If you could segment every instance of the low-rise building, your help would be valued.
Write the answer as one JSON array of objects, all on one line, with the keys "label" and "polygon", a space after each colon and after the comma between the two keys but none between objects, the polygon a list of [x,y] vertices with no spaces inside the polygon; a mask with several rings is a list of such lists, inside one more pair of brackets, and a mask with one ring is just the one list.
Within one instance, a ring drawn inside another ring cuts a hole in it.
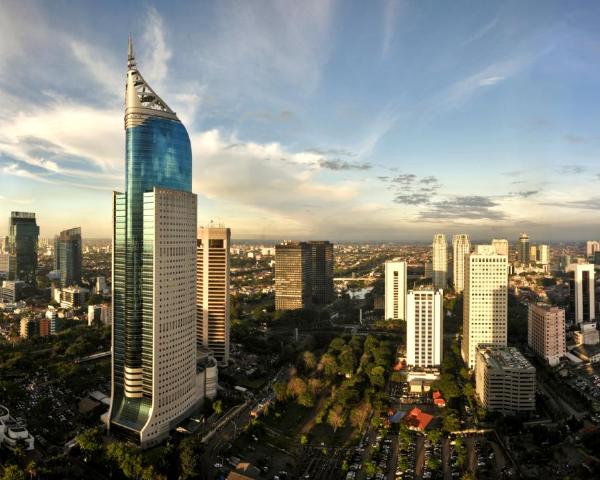
[{"label": "low-rise building", "polygon": [[60,305],[64,308],[68,308],[77,309],[83,307],[89,298],[89,289],[77,286],[70,286],[62,289],[61,294],[61,300]]},{"label": "low-rise building", "polygon": [[536,371],[532,364],[514,347],[505,347],[501,348],[481,348],[477,351],[475,368],[476,392],[481,403],[487,410],[509,413],[531,412],[535,410],[535,392],[536,382],[535,377]]},{"label": "low-rise building", "polygon": [[25,450],[34,450],[34,438],[28,431],[23,420],[19,418],[12,418],[8,409],[0,404],[0,445],[14,451],[18,445],[23,445]]},{"label": "low-rise building", "polygon": [[564,309],[558,307],[545,304],[529,304],[528,315],[528,345],[538,356],[546,361],[552,366],[557,365],[566,352],[565,323],[565,313]]},{"label": "low-rise building", "polygon": [[574,332],[574,340],[577,345],[597,345],[600,341],[600,335],[598,329],[597,331],[596,322],[585,322],[580,325],[580,330]]},{"label": "low-rise building", "polygon": [[22,318],[20,321],[20,336],[23,338],[29,338],[38,333],[37,330],[37,324],[35,320],[28,318]]},{"label": "low-rise building", "polygon": [[25,298],[26,283],[24,281],[6,280],[2,282],[2,286],[0,289],[0,300],[5,302],[14,303],[24,298]]}]

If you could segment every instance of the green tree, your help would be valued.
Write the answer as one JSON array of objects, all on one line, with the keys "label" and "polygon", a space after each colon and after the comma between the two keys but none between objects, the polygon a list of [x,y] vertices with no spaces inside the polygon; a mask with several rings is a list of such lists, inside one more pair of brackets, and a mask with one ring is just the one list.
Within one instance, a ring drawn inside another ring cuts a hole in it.
[{"label": "green tree", "polygon": [[381,366],[376,366],[371,369],[369,373],[369,379],[372,386],[377,387],[385,387],[385,369]]},{"label": "green tree", "polygon": [[334,353],[341,352],[342,350],[346,345],[344,339],[340,337],[335,337],[331,342],[329,346],[329,351]]},{"label": "green tree", "polygon": [[350,414],[350,420],[353,427],[358,428],[362,431],[364,427],[372,408],[371,404],[367,402],[363,402],[353,408]]},{"label": "green tree", "polygon": [[217,400],[213,402],[212,407],[215,414],[220,415],[223,413],[223,407],[222,400]]},{"label": "green tree", "polygon": [[321,357],[319,367],[324,373],[325,377],[334,377],[338,372],[338,367],[336,359],[332,354],[326,353]]},{"label": "green tree", "polygon": [[102,450],[102,428],[98,426],[97,427],[89,428],[82,431],[75,439],[85,457],[89,459],[94,457],[99,452]]},{"label": "green tree", "polygon": [[342,405],[338,404],[329,411],[328,415],[327,420],[329,424],[336,433],[337,429],[344,426],[346,419],[344,409]]},{"label": "green tree", "polygon": [[189,436],[184,438],[179,445],[179,460],[181,475],[181,479],[187,479],[198,478],[201,473],[201,462],[200,460],[203,449],[199,437]]},{"label": "green tree", "polygon": [[338,361],[340,370],[343,374],[349,376],[353,374],[356,367],[356,358],[353,349],[349,346],[345,346],[341,352],[338,357]]},{"label": "green tree", "polygon": [[442,425],[442,429],[446,432],[451,432],[456,431],[460,429],[460,422],[456,415],[454,414],[448,414],[450,415],[446,415],[443,419]]},{"label": "green tree", "polygon": [[287,385],[284,383],[278,382],[273,384],[273,390],[277,401],[282,402],[286,400],[287,398]]},{"label": "green tree", "polygon": [[310,351],[304,351],[302,354],[302,364],[307,372],[309,372],[315,369],[317,365],[317,361],[315,355]]},{"label": "green tree", "polygon": [[2,471],[2,480],[26,480],[25,474],[21,468],[16,465],[12,464],[4,467]]}]

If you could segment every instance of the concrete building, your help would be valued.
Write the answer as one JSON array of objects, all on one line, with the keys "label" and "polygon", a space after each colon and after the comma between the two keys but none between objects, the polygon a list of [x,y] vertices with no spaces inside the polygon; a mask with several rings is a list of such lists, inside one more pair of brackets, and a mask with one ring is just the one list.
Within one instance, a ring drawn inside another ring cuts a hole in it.
[{"label": "concrete building", "polygon": [[535,411],[535,395],[536,381],[535,377],[536,371],[532,364],[514,347],[504,348],[482,348],[477,351],[475,376],[476,384],[476,393],[482,405],[488,410],[501,412],[507,414],[513,414]]},{"label": "concrete building", "polygon": [[75,286],[72,286],[61,289],[61,299],[60,306],[63,308],[69,308],[76,309],[84,307],[87,302],[89,298],[90,293],[89,289],[83,287]]},{"label": "concrete building", "polygon": [[4,280],[0,289],[0,300],[4,302],[10,303],[14,303],[24,298],[27,289],[27,285],[24,281]]},{"label": "concrete building", "polygon": [[7,253],[0,253],[0,281],[3,280],[7,280],[9,275],[10,269],[10,262],[11,256]]},{"label": "concrete building", "polygon": [[312,260],[311,249],[308,243],[304,242],[294,242],[288,241],[276,246],[275,262],[275,306],[276,310],[290,310],[307,308],[311,303],[312,292],[311,275],[311,266]]},{"label": "concrete building", "polygon": [[530,252],[529,256],[531,264],[532,263],[537,263],[538,259],[538,249],[537,245],[530,245]]},{"label": "concrete building", "polygon": [[570,300],[569,303],[568,319],[571,324],[575,323],[578,324],[595,320],[595,269],[593,264],[578,264],[572,263],[567,268]]},{"label": "concrete building", "polygon": [[453,245],[453,285],[456,292],[459,293],[464,290],[464,275],[465,255],[470,253],[471,245],[467,234],[453,235],[452,243]]},{"label": "concrete building", "polygon": [[106,418],[110,434],[130,440],[146,448],[156,445],[193,412],[202,399],[197,386],[196,317],[196,257],[197,197],[192,192],[192,158],[191,145],[187,131],[174,112],[156,93],[143,78],[136,65],[130,40],[125,98],[126,164],[126,192],[113,194],[112,366],[111,405]]},{"label": "concrete building", "polygon": [[406,303],[407,281],[407,264],[403,261],[385,261],[385,303],[384,316],[386,320],[406,320]]},{"label": "concrete building", "polygon": [[586,243],[586,257],[589,261],[592,258],[595,252],[600,251],[600,242],[595,240],[588,240]]},{"label": "concrete building", "polygon": [[445,234],[435,234],[433,240],[432,247],[432,251],[433,285],[435,289],[446,289],[447,283],[447,274],[448,264],[447,251],[448,249]]},{"label": "concrete building", "polygon": [[217,396],[218,382],[218,367],[217,362],[211,351],[201,346],[197,347],[196,382],[196,387],[199,393],[202,398],[206,397],[212,400]]},{"label": "concrete building", "polygon": [[54,307],[50,306],[46,312],[45,317],[49,322],[49,329],[50,335],[54,335],[58,333],[59,329],[59,322],[58,311]]},{"label": "concrete building", "polygon": [[38,320],[38,334],[42,337],[49,336],[50,334],[50,320],[46,318],[42,318]]},{"label": "concrete building", "polygon": [[597,345],[600,341],[600,334],[597,329],[596,322],[588,322],[580,324],[580,330],[574,332],[574,340],[577,345]]},{"label": "concrete building", "polygon": [[559,270],[562,271],[567,272],[568,268],[571,263],[571,256],[569,255],[564,254],[559,256],[558,265]]},{"label": "concrete building", "polygon": [[498,255],[503,255],[508,257],[509,253],[509,243],[507,239],[493,239],[491,243],[491,244],[495,251]]},{"label": "concrete building", "polygon": [[519,238],[517,246],[517,251],[518,259],[519,263],[523,266],[528,266],[531,260],[530,257],[530,243],[528,235],[526,233],[522,233]]},{"label": "concrete building", "polygon": [[229,228],[215,227],[199,228],[197,243],[196,300],[197,334],[197,344],[211,350],[218,361],[227,363],[229,359],[230,329],[230,299],[229,295],[230,271],[230,260],[229,253],[231,233]]},{"label": "concrete building", "polygon": [[550,250],[549,245],[545,244],[542,244],[538,246],[537,255],[537,263],[541,264],[542,266],[546,266],[550,264]]},{"label": "concrete building", "polygon": [[463,312],[462,358],[471,369],[475,367],[476,354],[478,347],[487,346],[501,347],[506,346],[507,338],[508,260],[505,255],[498,255],[494,247],[487,245],[478,245],[473,253],[466,256],[465,269],[465,284]]},{"label": "concrete building", "polygon": [[565,323],[565,313],[564,309],[554,306],[538,303],[539,304],[530,303],[528,309],[528,345],[538,356],[553,366],[557,365],[566,352]]},{"label": "concrete building", "polygon": [[34,449],[34,437],[27,430],[25,422],[20,418],[15,419],[10,414],[8,409],[4,406],[0,405],[0,445],[14,452],[20,444],[24,448],[22,449],[29,451]]},{"label": "concrete building", "polygon": [[443,357],[443,290],[424,289],[409,290],[407,297],[407,320],[406,361],[408,366],[428,368],[441,365]]},{"label": "concrete building", "polygon": [[32,337],[38,333],[38,326],[35,320],[28,318],[21,318],[20,323],[20,337],[26,339]]}]

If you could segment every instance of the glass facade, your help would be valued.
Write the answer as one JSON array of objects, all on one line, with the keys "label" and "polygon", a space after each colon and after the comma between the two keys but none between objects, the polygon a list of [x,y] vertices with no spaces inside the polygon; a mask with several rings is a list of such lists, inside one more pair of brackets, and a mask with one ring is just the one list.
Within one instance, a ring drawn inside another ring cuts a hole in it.
[{"label": "glass facade", "polygon": [[[152,389],[154,281],[153,270],[155,225],[154,220],[155,210],[154,187],[191,192],[192,159],[190,141],[185,128],[178,120],[152,115],[151,110],[146,109],[148,113],[144,121],[126,130],[126,194],[114,194],[114,262],[113,301],[114,305],[113,402],[111,417],[111,428],[116,433],[134,438],[148,420],[152,403]],[[140,380],[137,373],[127,376],[126,370],[142,371]]]},{"label": "glass facade", "polygon": [[9,232],[8,245],[10,258],[9,263],[9,280],[20,280],[33,285],[36,283],[37,260],[38,248],[39,228],[37,225],[34,213],[24,212],[12,212],[9,221]]},{"label": "glass facade", "polygon": [[62,231],[55,241],[55,270],[60,270],[60,278],[61,286],[65,287],[71,285],[80,283],[82,275],[82,240],[80,227]]}]

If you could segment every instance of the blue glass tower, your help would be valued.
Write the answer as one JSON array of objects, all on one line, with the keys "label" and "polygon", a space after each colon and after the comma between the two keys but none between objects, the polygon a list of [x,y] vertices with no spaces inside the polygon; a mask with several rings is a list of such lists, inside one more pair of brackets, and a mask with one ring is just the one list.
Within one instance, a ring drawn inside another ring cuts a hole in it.
[{"label": "blue glass tower", "polygon": [[186,289],[194,288],[195,259],[196,197],[191,192],[192,157],[189,136],[176,115],[145,81],[136,66],[130,39],[126,93],[125,127],[126,133],[126,192],[114,194],[113,238],[113,341],[112,392],[109,427],[113,433],[137,440],[144,446],[152,445],[165,436],[176,421],[184,416],[194,402],[195,344],[183,339],[194,327],[195,298],[193,290],[185,296]]}]

